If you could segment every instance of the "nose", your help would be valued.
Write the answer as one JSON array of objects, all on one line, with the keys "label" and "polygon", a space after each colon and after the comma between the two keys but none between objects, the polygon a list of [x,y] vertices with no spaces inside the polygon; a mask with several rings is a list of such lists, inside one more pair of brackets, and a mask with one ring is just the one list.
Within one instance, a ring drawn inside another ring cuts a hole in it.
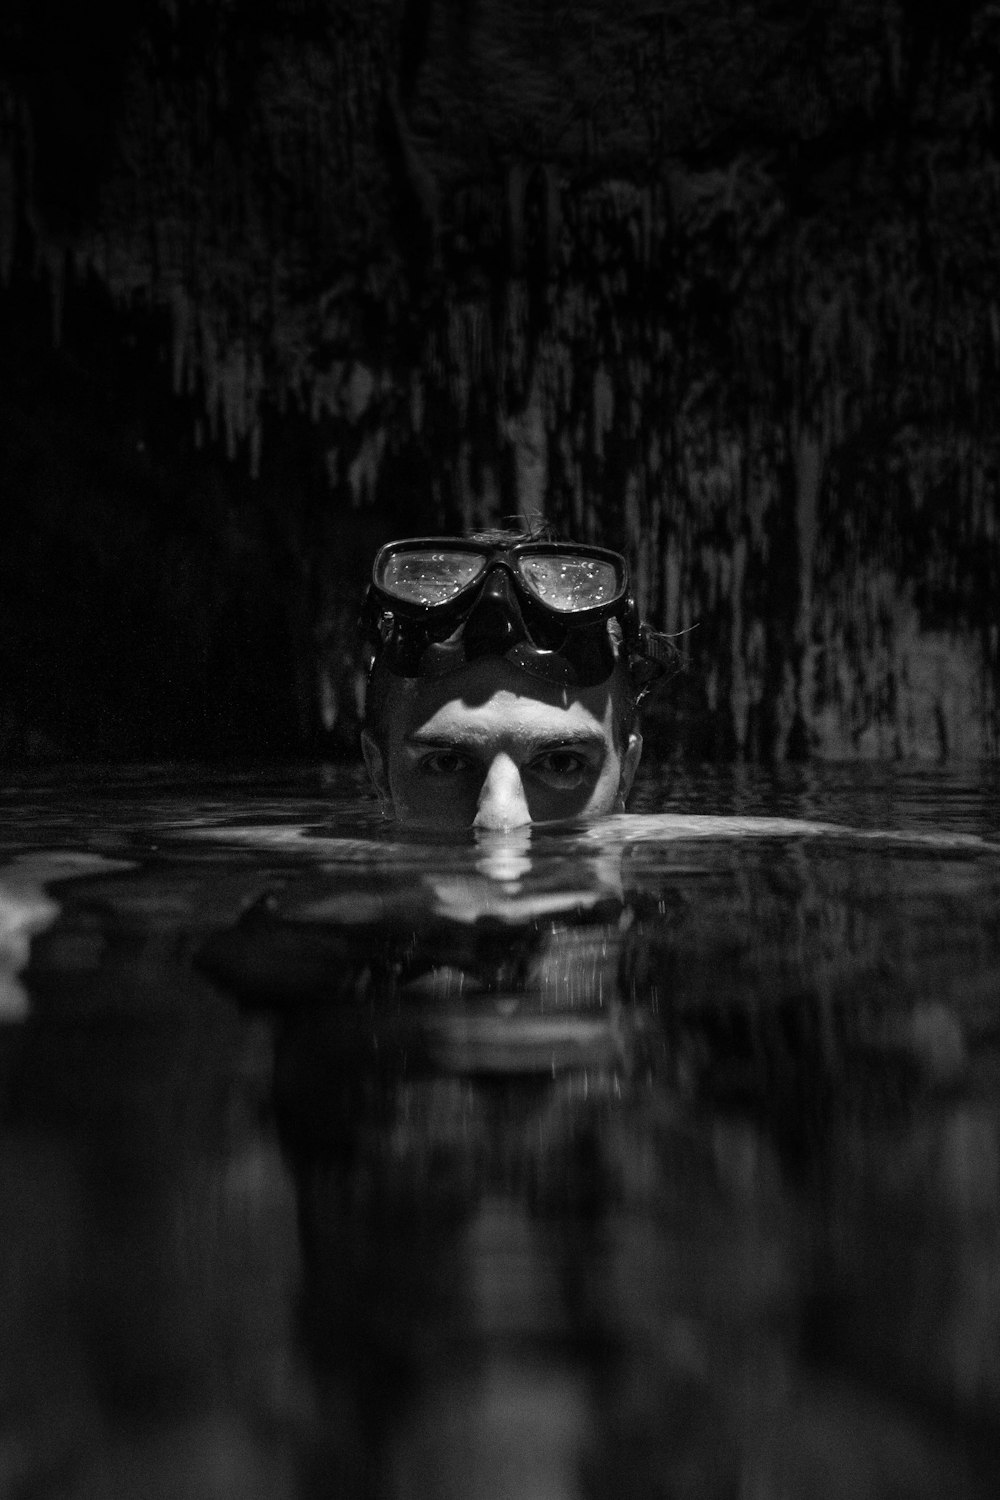
[{"label": "nose", "polygon": [[519,769],[513,760],[504,752],[496,754],[490,764],[479,794],[476,814],[472,827],[489,830],[508,830],[530,824],[531,820]]}]

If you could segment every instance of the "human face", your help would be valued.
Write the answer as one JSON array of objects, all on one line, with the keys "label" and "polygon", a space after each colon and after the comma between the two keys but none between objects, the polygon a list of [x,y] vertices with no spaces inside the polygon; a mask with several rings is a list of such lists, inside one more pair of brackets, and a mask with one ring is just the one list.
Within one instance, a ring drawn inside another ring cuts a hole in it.
[{"label": "human face", "polygon": [[615,743],[612,679],[595,687],[572,689],[535,678],[502,658],[483,658],[441,678],[400,678],[398,694],[386,713],[385,744],[380,748],[367,730],[361,737],[367,764],[380,795],[401,823],[443,830],[467,828],[502,830],[622,810],[641,754],[641,738],[633,733],[624,749]]}]

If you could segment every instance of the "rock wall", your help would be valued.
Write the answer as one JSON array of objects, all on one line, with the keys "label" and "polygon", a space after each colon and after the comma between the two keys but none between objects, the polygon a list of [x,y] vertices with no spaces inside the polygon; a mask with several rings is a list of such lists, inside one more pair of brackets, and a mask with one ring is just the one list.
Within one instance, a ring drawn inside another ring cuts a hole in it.
[{"label": "rock wall", "polygon": [[[998,741],[997,521],[1000,298],[994,243],[1000,218],[1000,144],[993,107],[1000,62],[1000,10],[968,1],[948,8],[858,0],[791,8],[772,0],[721,10],[698,0],[545,0],[259,0],[144,0],[119,19],[105,2],[82,13],[53,1],[15,5],[0,101],[0,276],[23,328],[58,360],[74,305],[73,363],[91,365],[97,336],[146,351],[136,422],[170,406],[171,437],[154,452],[156,474],[209,473],[230,498],[223,518],[187,515],[174,544],[240,584],[241,600],[262,593],[283,622],[296,686],[289,743],[305,747],[353,727],[354,617],[367,548],[395,531],[479,524],[503,515],[545,516],[576,535],[627,548],[645,615],[683,638],[690,669],[652,711],[661,745],[690,753],[756,757],[993,755]],[[104,306],[83,328],[80,306]]]}]

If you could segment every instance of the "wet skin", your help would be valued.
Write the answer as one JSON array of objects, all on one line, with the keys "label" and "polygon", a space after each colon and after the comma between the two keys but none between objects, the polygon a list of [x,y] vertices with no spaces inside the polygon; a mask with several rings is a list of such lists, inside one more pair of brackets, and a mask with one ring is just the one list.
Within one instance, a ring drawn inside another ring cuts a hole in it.
[{"label": "wet skin", "polygon": [[634,733],[623,747],[615,735],[612,679],[591,688],[569,689],[534,677],[500,658],[484,658],[440,679],[398,679],[399,689],[387,716],[386,742],[381,750],[367,731],[363,735],[363,748],[370,773],[387,809],[402,823],[443,830],[469,828],[502,830],[622,810],[641,754],[641,737]]}]

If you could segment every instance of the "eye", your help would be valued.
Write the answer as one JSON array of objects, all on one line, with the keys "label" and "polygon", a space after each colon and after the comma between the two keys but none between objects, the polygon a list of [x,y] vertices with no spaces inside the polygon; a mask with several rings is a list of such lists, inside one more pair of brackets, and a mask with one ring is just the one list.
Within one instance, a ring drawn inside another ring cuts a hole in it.
[{"label": "eye", "polygon": [[431,752],[419,760],[419,768],[422,773],[434,777],[447,777],[461,774],[469,768],[470,762],[468,757],[456,750],[442,749]]},{"label": "eye", "polygon": [[579,752],[566,749],[555,749],[541,754],[531,761],[531,771],[542,779],[564,786],[576,785],[583,777],[589,768],[589,763],[585,756]]}]

